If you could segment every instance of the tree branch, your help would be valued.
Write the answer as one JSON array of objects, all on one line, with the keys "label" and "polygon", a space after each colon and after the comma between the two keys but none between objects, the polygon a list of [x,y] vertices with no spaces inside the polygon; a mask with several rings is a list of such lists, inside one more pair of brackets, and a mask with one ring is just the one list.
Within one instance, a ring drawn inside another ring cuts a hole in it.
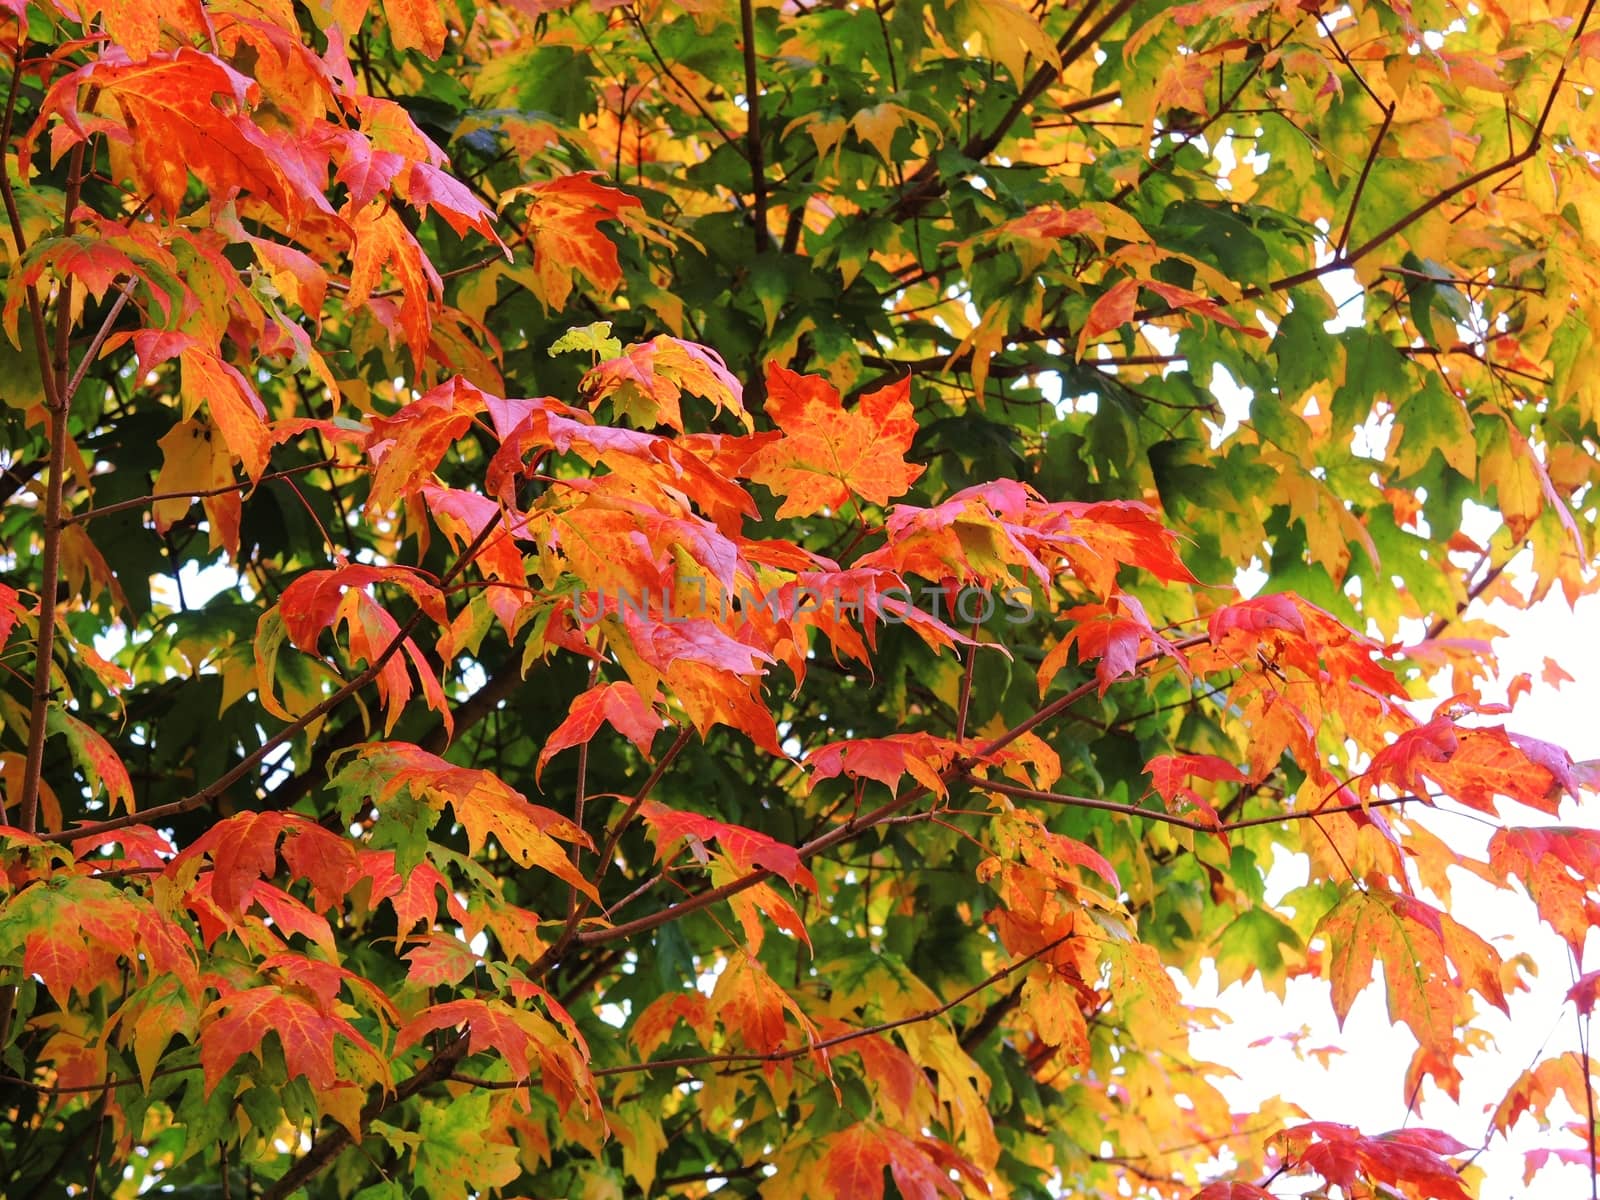
[{"label": "tree branch", "polygon": [[[694,894],[676,905],[610,928],[579,933],[573,940],[582,946],[600,944],[651,930],[740,893],[772,876],[771,872],[760,868],[720,886]],[[1096,691],[1099,683],[1091,680],[1042,708],[1004,734],[988,741],[972,755],[958,760],[941,772],[941,781],[948,783],[967,773],[970,768]],[[802,861],[849,841],[880,824],[929,793],[928,787],[920,784],[869,813],[858,816],[795,848]],[[1207,635],[1198,635],[1171,644],[1176,650],[1207,642]],[[1164,652],[1144,656],[1137,665],[1145,665],[1164,656]]]},{"label": "tree branch", "polygon": [[[182,814],[209,804],[250,773],[274,750],[290,741],[316,720],[338,707],[363,688],[373,682],[420,624],[424,614],[419,610],[406,622],[373,661],[361,672],[304,714],[267,739],[231,769],[205,787],[189,796],[165,805],[42,836],[44,840],[63,842]],[[441,580],[441,587],[446,586],[471,562],[500,522],[502,516],[498,513],[484,527]]]},{"label": "tree branch", "polygon": [[[449,1078],[454,1068],[466,1055],[470,1036],[465,1032],[457,1035],[414,1074],[396,1087],[391,1098],[382,1090],[361,1109],[359,1126],[364,1128],[375,1118],[431,1085]],[[335,1157],[354,1141],[343,1125],[335,1125],[324,1132],[317,1142],[278,1180],[261,1192],[261,1200],[284,1200],[330,1165]]]},{"label": "tree branch", "polygon": [[746,154],[751,168],[753,203],[752,217],[755,231],[755,251],[759,255],[770,249],[771,239],[767,223],[767,195],[760,115],[760,90],[755,40],[754,0],[740,0],[747,119]]}]

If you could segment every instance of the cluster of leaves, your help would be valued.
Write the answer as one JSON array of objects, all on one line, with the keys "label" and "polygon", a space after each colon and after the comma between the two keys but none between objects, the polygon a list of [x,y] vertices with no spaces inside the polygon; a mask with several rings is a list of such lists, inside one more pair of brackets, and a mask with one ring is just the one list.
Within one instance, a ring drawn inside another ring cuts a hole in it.
[{"label": "cluster of leaves", "polygon": [[[1459,1094],[1463,1062],[1531,969],[1451,915],[1452,867],[1523,894],[1570,948],[1585,1019],[1600,975],[1582,969],[1600,907],[1600,833],[1557,825],[1594,775],[1555,746],[1506,730],[1479,690],[1494,663],[1471,600],[1583,592],[1596,542],[1597,387],[1580,370],[1596,333],[1595,46],[1587,6],[1261,0],[867,3],[725,1],[1,0],[5,460],[0,575],[0,1192],[246,1196],[741,1195],[921,1200],[1066,1194],[1262,1200],[1295,1175],[1347,1196],[1470,1197],[1469,1147],[1438,1131],[1362,1132],[1276,1102],[1236,1114],[1187,1038],[1207,1017],[1185,1005],[1174,976],[1327,980],[1339,1018],[1376,982],[1417,1043],[1404,1094]],[[1529,1159],[1594,1163],[1593,1088],[1586,1054],[1534,1063],[1493,1116],[1495,1134],[1564,1102],[1590,1119]],[[1482,861],[1440,836],[1461,813],[1496,826]],[[1309,882],[1278,896],[1266,876],[1285,854],[1304,860]],[[1471,500],[1495,516],[1491,538],[1461,528]]]}]

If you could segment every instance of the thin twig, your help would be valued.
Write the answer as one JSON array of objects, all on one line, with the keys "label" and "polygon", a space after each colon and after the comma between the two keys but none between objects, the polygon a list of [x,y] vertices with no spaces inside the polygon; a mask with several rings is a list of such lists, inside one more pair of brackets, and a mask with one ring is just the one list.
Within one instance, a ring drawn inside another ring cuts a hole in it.
[{"label": "thin twig", "polygon": [[67,515],[63,519],[63,523],[69,525],[84,522],[130,509],[140,508],[169,499],[202,499],[254,488],[265,482],[288,478],[324,467],[332,468],[339,465],[337,460],[327,460],[266,473],[254,481],[247,480],[200,491],[182,491],[153,493]]}]

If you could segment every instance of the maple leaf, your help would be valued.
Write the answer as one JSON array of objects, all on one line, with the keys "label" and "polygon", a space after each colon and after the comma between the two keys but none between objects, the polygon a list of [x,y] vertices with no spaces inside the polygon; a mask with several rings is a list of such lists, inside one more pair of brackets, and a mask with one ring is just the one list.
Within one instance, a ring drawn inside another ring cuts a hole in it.
[{"label": "maple leaf", "polygon": [[1590,929],[1600,922],[1600,840],[1600,832],[1576,828],[1548,827],[1544,828],[1507,828],[1496,830],[1489,842],[1489,868],[1500,876],[1514,875],[1522,880],[1543,919],[1580,955]]},{"label": "maple leaf", "polygon": [[598,684],[575,698],[566,718],[552,733],[541,750],[536,766],[536,780],[549,758],[563,749],[589,741],[603,723],[609,723],[632,742],[648,760],[651,742],[664,723],[630,682]]},{"label": "maple leaf", "polygon": [[163,452],[163,464],[153,490],[168,497],[151,505],[157,533],[164,535],[187,514],[197,494],[219,493],[202,497],[213,548],[224,547],[231,554],[238,553],[241,503],[238,493],[229,488],[236,481],[231,454],[217,435],[200,422],[190,420],[177,423],[159,442]]},{"label": "maple leaf", "polygon": [[548,809],[533,805],[489,771],[453,765],[413,744],[390,742],[371,746],[351,756],[335,781],[348,789],[362,789],[380,809],[403,793],[414,794],[438,811],[448,804],[466,831],[472,853],[479,852],[491,834],[520,865],[542,867],[597,902],[596,887],[573,864],[559,841],[592,846],[585,834],[565,818]]},{"label": "maple leaf", "polygon": [[580,390],[592,408],[609,398],[616,413],[631,415],[641,429],[663,424],[684,433],[680,401],[685,391],[710,401],[715,409],[731,411],[749,430],[753,421],[743,407],[740,385],[715,351],[673,337],[659,336],[646,343],[628,346],[620,355],[599,363],[584,376]]},{"label": "maple leaf", "polygon": [[418,674],[428,704],[438,712],[448,728],[451,720],[438,677],[412,638],[403,636],[400,625],[365,589],[378,582],[396,584],[414,600],[421,611],[442,626],[449,622],[443,598],[436,586],[411,569],[347,564],[333,569],[307,572],[285,588],[279,604],[284,629],[297,648],[314,654],[321,631],[343,623],[352,659],[372,665],[389,654],[376,679],[387,713],[386,732],[390,732],[413,691],[403,658],[391,652],[397,643]]},{"label": "maple leaf", "polygon": [[776,516],[780,518],[843,510],[853,495],[880,506],[906,491],[923,471],[903,460],[918,430],[909,398],[909,378],[864,395],[855,410],[844,409],[838,391],[823,377],[798,375],[774,363],[768,364],[766,412],[785,437],[758,450],[744,467],[746,476],[763,485],[783,500]]},{"label": "maple leaf", "polygon": [[331,1093],[340,1077],[335,1058],[335,1039],[346,1041],[355,1052],[359,1083],[388,1082],[390,1077],[386,1061],[349,1022],[279,988],[264,985],[224,995],[207,1008],[201,1019],[200,1058],[208,1094],[243,1056],[250,1054],[265,1065],[264,1043],[271,1034],[281,1048],[289,1080],[304,1076],[315,1094]]},{"label": "maple leaf", "polygon": [[350,306],[372,305],[375,313],[383,320],[388,301],[379,302],[372,296],[386,267],[392,275],[399,300],[399,328],[419,371],[429,358],[432,306],[442,293],[443,282],[411,232],[391,207],[378,201],[358,205],[353,199],[342,214],[355,232],[348,297]]},{"label": "maple leaf", "polygon": [[[1592,591],[1595,268],[1590,259],[1600,182],[1562,158],[1591,131],[1584,89],[1600,33],[1511,6],[1457,6],[1445,46],[1411,57],[1279,32],[1310,0],[1056,6],[994,0],[884,6],[761,5],[753,46],[736,4],[525,0],[476,12],[417,0],[0,2],[0,20],[27,50],[12,87],[0,396],[8,407],[0,771],[0,849],[0,968],[16,1027],[5,1068],[42,1099],[0,1136],[7,1163],[50,1162],[68,1192],[128,1173],[192,1191],[253,1162],[265,1200],[310,1192],[620,1196],[670,1186],[934,1200],[1061,1186],[1110,1194],[1199,1189],[1221,1153],[1240,1182],[1305,1171],[1323,1191],[1461,1200],[1450,1138],[1309,1124],[1261,1147],[1248,1132],[1298,1115],[1272,1098],[1237,1113],[1183,1039],[1216,1016],[1187,1005],[1173,978],[1327,975],[1341,1015],[1382,969],[1393,1015],[1424,1035],[1395,1082],[1461,1094],[1506,995],[1543,962],[1480,936],[1450,915],[1452,866],[1528,896],[1574,950],[1600,918],[1590,835],[1506,825],[1509,800],[1552,814],[1600,769],[1479,719],[1497,630],[1462,607]],[[1493,1123],[1560,1120],[1588,1091],[1578,1055],[1559,1053],[1515,1081]],[[1399,815],[1439,794],[1491,821],[1485,862]],[[590,791],[537,807],[518,790],[563,748],[585,743]],[[614,794],[669,716],[704,743]],[[916,602],[965,590],[1025,597],[993,620]],[[584,1014],[622,1023],[595,1066],[555,983]],[[1453,695],[1432,720],[1412,716],[1421,675],[1449,668]],[[1514,99],[1547,136],[1507,141],[1485,100]],[[1281,908],[1256,903],[1284,854],[1310,874]],[[1197,135],[1246,114],[1250,153],[1211,155]],[[80,1153],[84,1116],[101,1109],[114,1129],[92,1164]],[[766,371],[760,434],[734,372]],[[1510,532],[1486,544],[1461,528],[1486,503]],[[621,837],[615,862],[586,857],[584,826]],[[1261,1200],[1269,1185],[1216,1182],[1203,1200]],[[1527,1155],[1528,1172],[1587,1153],[1579,1141]],[[595,797],[618,798],[643,829],[603,821]],[[1427,119],[1360,99],[1420,94]],[[1068,668],[1094,685],[1040,702]],[[1568,1001],[1593,1008],[1594,971]],[[1256,597],[1221,587],[1245,568]]]},{"label": "maple leaf", "polygon": [[704,842],[715,841],[743,873],[759,869],[770,871],[793,886],[803,886],[815,892],[817,885],[814,875],[803,864],[794,848],[753,830],[720,822],[694,813],[671,809],[647,799],[640,807],[639,814],[651,827],[656,834],[658,859],[665,856],[667,848],[679,838],[692,838]]},{"label": "maple leaf", "polygon": [[[759,960],[747,953],[736,953],[729,958],[728,965],[718,978],[710,999],[711,1008],[720,1023],[750,1053],[769,1058],[763,1064],[763,1073],[770,1080],[776,1075],[780,1065],[769,1057],[786,1048],[788,1040],[787,1018],[797,1024],[808,1043],[815,1040],[815,1028],[796,1002],[771,976]],[[791,1057],[781,1064],[785,1074],[793,1074],[794,1062]]]},{"label": "maple leaf", "polygon": [[508,192],[502,196],[502,205],[520,194],[530,196],[524,220],[525,233],[533,249],[535,293],[548,310],[564,309],[571,292],[573,273],[577,273],[603,295],[609,295],[623,278],[615,244],[599,228],[601,221],[619,219],[626,210],[642,208],[640,200],[617,189],[596,183],[595,172],[580,172]]},{"label": "maple leaf", "polygon": [[[398,1030],[395,1049],[403,1051],[433,1030],[466,1027],[468,1054],[492,1050],[501,1056],[517,1079],[528,1080],[537,1062],[542,1088],[554,1097],[563,1112],[577,1099],[585,1112],[592,1112],[599,1102],[587,1064],[587,1047],[569,1040],[557,1025],[536,1012],[494,1000],[467,999],[445,1002],[424,1010]],[[570,1026],[570,1019],[552,998],[543,999],[562,1023]]]},{"label": "maple leaf", "polygon": [[1512,1084],[1492,1115],[1491,1126],[1502,1132],[1510,1131],[1524,1113],[1531,1113],[1543,1121],[1552,1103],[1564,1096],[1577,1112],[1586,1108],[1587,1085],[1585,1068],[1579,1053],[1569,1051],[1544,1060],[1522,1072]]},{"label": "maple leaf", "polygon": [[831,1194],[846,1200],[880,1200],[884,1192],[883,1173],[889,1162],[888,1148],[872,1129],[864,1125],[855,1125],[842,1130],[830,1140],[823,1168],[825,1183]]},{"label": "maple leaf", "polygon": [[1412,1128],[1369,1137],[1350,1127],[1329,1122],[1311,1122],[1283,1131],[1272,1140],[1283,1148],[1299,1168],[1309,1169],[1348,1192],[1361,1181],[1400,1187],[1408,1194],[1439,1200],[1471,1200],[1459,1173],[1441,1155],[1463,1153],[1470,1148],[1435,1130]]},{"label": "maple leaf", "polygon": [[1084,358],[1089,345],[1097,338],[1130,322],[1136,309],[1139,286],[1137,281],[1123,277],[1100,295],[1090,309],[1079,336],[1077,347],[1077,358]]},{"label": "maple leaf", "polygon": [[897,791],[900,780],[907,774],[936,796],[946,794],[947,786],[942,774],[959,752],[959,744],[925,734],[900,734],[878,739],[855,739],[825,744],[808,752],[806,759],[812,787],[819,781],[844,775],[857,779],[872,779],[887,785],[892,793]]},{"label": "maple leaf", "polygon": [[424,485],[451,445],[465,433],[475,416],[486,408],[490,397],[458,375],[404,406],[392,416],[373,418],[366,451],[378,467],[367,500],[369,514],[392,508],[396,500]]},{"label": "maple leaf", "polygon": [[[1145,770],[1152,778],[1152,788],[1170,805],[1172,801],[1182,798],[1203,808],[1208,808],[1188,785],[1188,781],[1196,778],[1216,782],[1246,783],[1246,776],[1233,764],[1213,755],[1159,755],[1148,761]],[[1215,819],[1215,812],[1208,814]]]},{"label": "maple leaf", "polygon": [[50,732],[60,734],[66,741],[73,756],[94,790],[104,790],[112,805],[131,813],[134,809],[134,795],[132,782],[125,765],[110,743],[85,722],[57,708],[51,708],[46,716]]},{"label": "maple leaf", "polygon": [[1358,888],[1350,890],[1322,920],[1317,931],[1330,947],[1324,970],[1331,982],[1334,1011],[1342,1023],[1359,992],[1370,982],[1375,961],[1383,963],[1390,1019],[1406,1023],[1424,1046],[1449,1042],[1451,1015],[1459,1009],[1464,992],[1470,987],[1504,1010],[1506,1003],[1499,979],[1500,960],[1487,943],[1429,905],[1397,893]]},{"label": "maple leaf", "polygon": [[[273,208],[296,217],[332,210],[306,158],[291,142],[255,123],[249,116],[256,93],[252,80],[210,55],[186,47],[153,54],[135,63],[113,53],[55,81],[40,110],[35,132],[51,117],[60,117],[74,141],[89,136],[85,115],[76,100],[85,86],[117,104],[138,151],[133,163],[145,190],[167,214],[177,214],[192,170],[216,197],[225,199],[241,191],[255,193]],[[182,157],[170,153],[174,146],[189,147]]]}]

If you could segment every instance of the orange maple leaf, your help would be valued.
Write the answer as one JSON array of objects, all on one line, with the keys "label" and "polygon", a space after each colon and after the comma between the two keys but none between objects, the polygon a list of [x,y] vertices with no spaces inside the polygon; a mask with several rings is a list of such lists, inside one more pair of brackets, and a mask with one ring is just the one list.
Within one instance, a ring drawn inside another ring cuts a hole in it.
[{"label": "orange maple leaf", "polygon": [[880,506],[905,492],[924,470],[904,460],[919,427],[909,399],[909,377],[866,395],[852,412],[844,409],[838,391],[822,376],[801,376],[773,363],[768,366],[766,412],[786,436],[758,450],[745,467],[748,477],[785,499],[777,514],[779,519],[841,509],[853,495]]},{"label": "orange maple leaf", "polygon": [[616,246],[599,228],[600,221],[617,218],[624,208],[642,208],[640,201],[619,190],[596,183],[594,172],[581,172],[525,188],[534,199],[527,212],[527,235],[533,250],[537,295],[549,310],[563,309],[571,291],[574,271],[606,296],[621,282],[622,274]]}]

